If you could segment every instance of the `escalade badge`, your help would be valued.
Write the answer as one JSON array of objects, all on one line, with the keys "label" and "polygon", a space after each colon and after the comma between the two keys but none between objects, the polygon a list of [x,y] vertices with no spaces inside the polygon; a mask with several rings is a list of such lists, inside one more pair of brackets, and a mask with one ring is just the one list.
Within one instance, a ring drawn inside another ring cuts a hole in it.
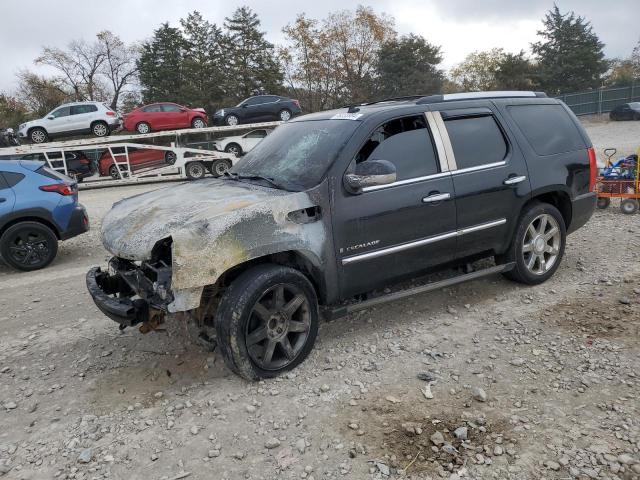
[{"label": "escalade badge", "polygon": [[380,240],[375,240],[371,241],[346,247],[347,248],[342,248],[340,249],[340,253],[347,252],[351,252],[363,249],[364,248],[372,247],[380,243]]}]

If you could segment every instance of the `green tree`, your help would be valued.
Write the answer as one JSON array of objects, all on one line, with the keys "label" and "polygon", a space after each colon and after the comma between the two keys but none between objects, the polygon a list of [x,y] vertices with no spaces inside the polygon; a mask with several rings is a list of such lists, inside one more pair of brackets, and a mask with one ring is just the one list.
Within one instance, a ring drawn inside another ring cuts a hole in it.
[{"label": "green tree", "polygon": [[224,54],[221,43],[223,35],[220,28],[204,19],[198,11],[194,11],[185,18],[180,20],[185,42],[185,48],[182,69],[182,75],[184,79],[180,95],[187,104],[196,107],[207,107],[212,110],[215,105],[219,105],[224,96]]},{"label": "green tree", "polygon": [[524,50],[516,54],[511,53],[507,53],[500,59],[497,70],[495,73],[495,88],[499,90],[530,90],[534,88],[534,67],[530,61],[526,56]]},{"label": "green tree", "polygon": [[0,93],[0,129],[10,127],[16,129],[19,125],[19,124],[27,120],[29,115],[26,105],[16,98],[6,94]]},{"label": "green tree", "polygon": [[17,98],[26,108],[29,113],[36,118],[40,118],[62,103],[75,100],[75,91],[68,89],[68,85],[61,78],[48,78],[26,70],[17,73],[18,87]]},{"label": "green tree", "polygon": [[186,43],[181,31],[164,22],[154,33],[153,37],[148,41],[142,44],[140,57],[137,64],[139,79],[142,91],[143,102],[148,103],[159,101],[174,101],[179,103],[183,100],[180,95],[183,84],[183,62],[185,54]]},{"label": "green tree", "polygon": [[577,16],[573,11],[563,14],[555,4],[553,9],[547,12],[543,20],[543,30],[538,31],[538,35],[542,37],[541,41],[532,44],[532,50],[537,58],[538,81],[541,87],[550,94],[556,94],[600,87],[603,74],[607,71],[608,67],[603,51],[604,44],[600,41],[589,22],[583,17]]},{"label": "green tree", "polygon": [[468,55],[465,60],[453,68],[450,73],[451,79],[454,83],[460,86],[463,91],[485,91],[497,89],[497,74],[503,61],[505,60],[506,55],[502,48],[495,48],[488,51],[474,52]]},{"label": "green tree", "polygon": [[232,101],[238,101],[257,92],[275,93],[281,90],[283,77],[279,62],[275,54],[275,46],[265,39],[265,32],[260,30],[260,21],[257,15],[247,6],[236,9],[232,16],[225,19],[224,26],[226,30],[222,49],[227,52],[226,59],[226,76],[227,80],[226,97]]},{"label": "green tree", "polygon": [[377,81],[379,90],[378,95],[386,98],[391,97],[416,94],[432,94],[441,92],[444,76],[442,70],[438,69],[438,64],[442,63],[442,55],[439,46],[432,45],[419,35],[412,34],[385,42],[377,52]]}]

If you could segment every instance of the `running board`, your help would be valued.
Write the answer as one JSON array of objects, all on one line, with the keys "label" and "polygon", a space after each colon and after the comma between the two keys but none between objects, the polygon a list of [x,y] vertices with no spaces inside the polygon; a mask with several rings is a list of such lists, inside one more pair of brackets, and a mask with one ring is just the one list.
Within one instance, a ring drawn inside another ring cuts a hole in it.
[{"label": "running board", "polygon": [[430,283],[417,287],[391,293],[357,303],[331,309],[327,309],[328,318],[333,319],[361,310],[366,309],[381,304],[419,294],[428,292],[494,274],[506,272],[514,268],[515,262],[498,265],[469,273],[460,275],[440,281]]}]

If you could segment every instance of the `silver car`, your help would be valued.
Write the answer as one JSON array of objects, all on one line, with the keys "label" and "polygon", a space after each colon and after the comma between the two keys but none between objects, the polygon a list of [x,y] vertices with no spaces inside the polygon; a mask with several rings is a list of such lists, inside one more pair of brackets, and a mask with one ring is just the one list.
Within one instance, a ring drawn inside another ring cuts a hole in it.
[{"label": "silver car", "polygon": [[121,119],[117,113],[103,103],[90,101],[92,102],[77,102],[64,104],[51,111],[43,118],[27,122],[20,125],[18,133],[19,137],[29,139],[34,143],[43,143],[54,137],[68,136],[89,133],[99,137],[107,136],[112,131],[120,127]]}]

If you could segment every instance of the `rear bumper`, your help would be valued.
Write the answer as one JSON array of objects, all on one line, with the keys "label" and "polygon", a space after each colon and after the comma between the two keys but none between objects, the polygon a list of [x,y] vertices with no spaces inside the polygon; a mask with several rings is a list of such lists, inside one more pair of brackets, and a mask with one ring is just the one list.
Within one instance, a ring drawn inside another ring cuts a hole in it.
[{"label": "rear bumper", "polygon": [[591,217],[596,207],[597,195],[594,191],[586,194],[580,195],[574,198],[572,202],[572,212],[571,223],[566,233],[571,233],[584,226]]},{"label": "rear bumper", "polygon": [[86,232],[90,230],[90,222],[84,206],[78,204],[72,213],[67,229],[60,234],[61,240],[66,240]]}]

